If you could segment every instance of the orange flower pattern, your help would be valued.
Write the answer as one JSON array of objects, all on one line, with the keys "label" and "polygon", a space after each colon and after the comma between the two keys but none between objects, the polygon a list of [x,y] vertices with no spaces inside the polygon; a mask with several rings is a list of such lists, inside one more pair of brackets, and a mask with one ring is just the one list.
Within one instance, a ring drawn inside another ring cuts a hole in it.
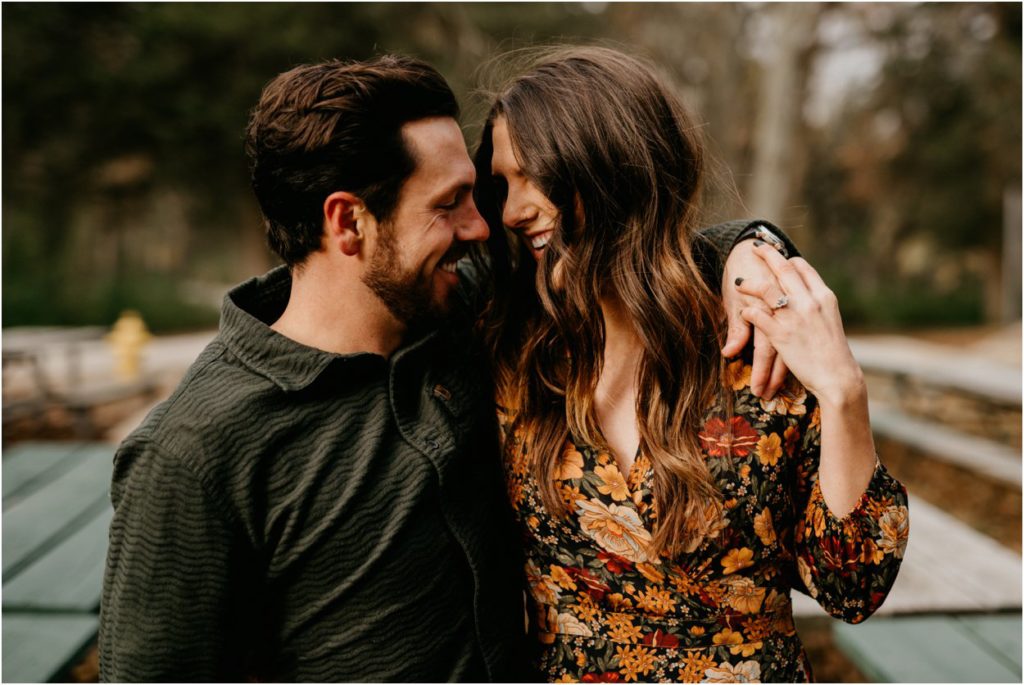
[{"label": "orange flower pattern", "polygon": [[880,607],[897,575],[910,531],[905,488],[879,464],[855,509],[840,520],[829,511],[819,488],[820,416],[816,399],[790,377],[778,399],[766,402],[749,393],[750,360],[737,359],[728,368],[734,399],[731,416],[715,405],[707,411],[698,436],[710,474],[722,493],[722,506],[709,507],[710,534],[673,558],[651,549],[658,516],[652,493],[654,477],[649,457],[639,454],[629,474],[620,473],[612,456],[570,437],[556,467],[556,486],[569,508],[565,518],[554,517],[543,505],[531,470],[530,436],[510,431],[515,414],[499,409],[508,493],[526,543],[530,628],[541,646],[540,668],[550,682],[810,682],[812,673],[793,623],[790,595],[793,588],[813,597],[834,616],[856,624]]}]

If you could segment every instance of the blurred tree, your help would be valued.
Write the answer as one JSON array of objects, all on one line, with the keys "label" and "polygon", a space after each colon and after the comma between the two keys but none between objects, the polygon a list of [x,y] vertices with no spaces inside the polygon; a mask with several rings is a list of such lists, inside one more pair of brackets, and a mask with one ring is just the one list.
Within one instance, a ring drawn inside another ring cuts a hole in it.
[{"label": "blurred tree", "polygon": [[831,277],[848,286],[860,302],[858,316],[929,321],[977,320],[998,314],[1004,189],[1020,187],[1021,113],[1021,6],[992,4],[927,4],[848,7],[869,37],[886,55],[875,84],[850,98],[837,120],[816,139],[813,162],[816,185],[808,194],[816,225],[843,229],[832,233],[821,257],[843,255]]},{"label": "blurred tree", "polygon": [[[168,325],[211,323],[216,315],[188,308],[181,284],[190,280],[225,284],[258,272],[275,261],[265,247],[242,151],[242,136],[249,109],[270,77],[297,64],[331,57],[360,59],[390,50],[418,55],[441,68],[464,103],[472,103],[480,65],[508,49],[537,44],[599,40],[649,56],[675,81],[697,113],[720,162],[710,219],[747,214],[737,187],[748,187],[769,135],[755,133],[772,73],[770,15],[796,8],[730,3],[236,3],[3,4],[3,323],[110,323],[125,306],[165,311]],[[883,292],[880,283],[892,275],[947,295],[965,273],[965,255],[979,274],[998,246],[999,200],[1006,185],[1019,185],[1020,113],[1020,7],[1016,5],[891,5],[828,4],[800,10],[839,16],[858,27],[859,39],[886,56],[883,72],[823,126],[806,121],[807,72],[824,52],[811,29],[795,32],[797,70],[787,127],[788,178],[781,220],[796,223],[808,205],[818,247],[815,256],[838,283],[849,282],[864,303]],[[481,107],[469,106],[465,118],[471,146]],[[940,265],[921,275],[915,264]],[[804,159],[811,172],[802,186]]]}]

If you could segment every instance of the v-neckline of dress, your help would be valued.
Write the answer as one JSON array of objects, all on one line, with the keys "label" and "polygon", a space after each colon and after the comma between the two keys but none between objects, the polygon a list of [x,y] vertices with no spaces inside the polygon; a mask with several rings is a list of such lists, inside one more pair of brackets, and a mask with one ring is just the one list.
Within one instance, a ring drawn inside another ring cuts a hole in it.
[{"label": "v-neckline of dress", "polygon": [[[627,473],[623,474],[617,460],[610,450],[603,450],[591,445],[579,441],[573,436],[568,436],[575,450],[584,457],[584,473],[588,472],[607,483],[597,469],[602,466],[606,469],[610,466],[623,479],[626,495],[624,499],[618,500],[610,493],[599,493],[615,505],[625,505],[641,513],[637,500],[637,493],[643,490],[650,466],[649,459],[645,456],[641,445],[638,445],[633,461]],[[600,459],[603,454],[607,457],[608,463],[602,465]]]}]

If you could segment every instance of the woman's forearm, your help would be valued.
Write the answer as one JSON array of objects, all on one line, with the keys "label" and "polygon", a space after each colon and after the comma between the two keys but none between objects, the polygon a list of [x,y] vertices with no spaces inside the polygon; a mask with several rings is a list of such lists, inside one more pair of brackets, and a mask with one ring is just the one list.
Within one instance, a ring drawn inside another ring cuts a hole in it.
[{"label": "woman's forearm", "polygon": [[838,518],[842,518],[854,508],[871,480],[877,460],[869,419],[866,387],[861,376],[846,383],[844,388],[828,397],[818,397],[821,414],[821,449],[819,469],[819,483],[823,497],[830,511]]}]

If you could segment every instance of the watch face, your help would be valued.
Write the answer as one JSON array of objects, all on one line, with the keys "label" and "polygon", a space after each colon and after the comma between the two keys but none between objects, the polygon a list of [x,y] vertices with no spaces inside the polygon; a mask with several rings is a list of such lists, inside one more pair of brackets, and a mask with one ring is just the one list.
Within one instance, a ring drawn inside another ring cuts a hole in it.
[{"label": "watch face", "polygon": [[788,256],[785,245],[781,239],[773,233],[766,227],[762,225],[758,225],[754,231],[754,235],[758,238],[769,244],[785,256]]}]

